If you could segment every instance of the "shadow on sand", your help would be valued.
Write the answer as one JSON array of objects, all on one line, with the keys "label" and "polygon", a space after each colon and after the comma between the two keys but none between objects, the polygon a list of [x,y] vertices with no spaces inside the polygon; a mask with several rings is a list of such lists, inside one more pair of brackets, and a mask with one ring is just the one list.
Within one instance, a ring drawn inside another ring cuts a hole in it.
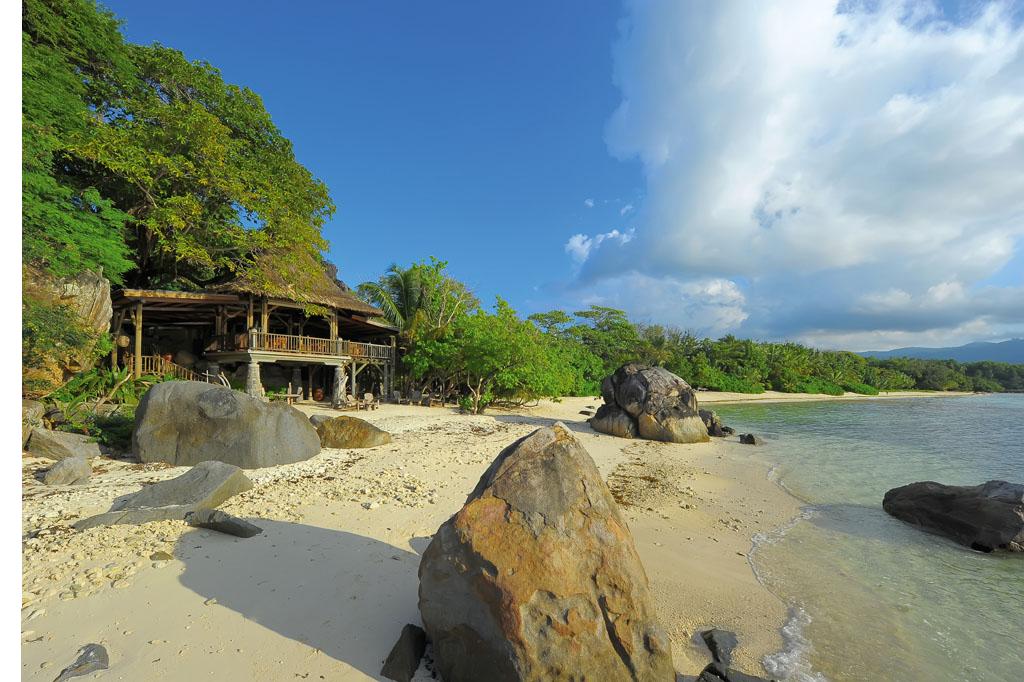
[{"label": "shadow on sand", "polygon": [[578,415],[582,421],[568,421],[557,419],[540,417],[529,415],[503,414],[492,414],[493,418],[499,422],[513,424],[523,424],[533,426],[537,428],[552,426],[554,424],[561,421],[567,428],[574,432],[591,435],[601,435],[592,428],[582,415]]},{"label": "shadow on sand", "polygon": [[382,663],[406,623],[420,623],[417,601],[419,553],[425,548],[430,538],[413,538],[409,543],[415,551],[405,550],[377,540],[350,533],[301,524],[253,518],[265,532],[250,539],[241,539],[207,530],[190,531],[180,539],[174,555],[186,565],[180,583],[205,598],[215,598],[218,604],[291,640],[301,642],[378,680]]}]

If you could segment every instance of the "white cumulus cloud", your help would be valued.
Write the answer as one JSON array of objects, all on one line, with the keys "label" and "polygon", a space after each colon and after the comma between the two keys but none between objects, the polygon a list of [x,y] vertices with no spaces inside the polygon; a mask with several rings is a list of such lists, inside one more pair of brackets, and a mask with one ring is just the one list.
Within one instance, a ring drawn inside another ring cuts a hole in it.
[{"label": "white cumulus cloud", "polygon": [[[989,286],[990,278],[1015,279],[1004,270],[1019,250],[1024,232],[1024,28],[1012,2],[965,6],[963,16],[948,17],[932,2],[884,0],[876,3],[828,2],[824,0],[689,2],[635,0],[627,3],[627,15],[615,53],[615,80],[623,99],[608,123],[606,138],[613,155],[642,160],[647,184],[634,238],[607,250],[596,237],[574,236],[565,249],[581,267],[577,286],[595,290],[643,270],[646,282],[740,281],[749,315],[731,318],[739,331],[755,336],[805,338],[828,346],[863,338],[912,340],[961,334],[1006,335],[1024,330],[1024,303],[1019,288]],[[868,315],[916,308],[934,313],[904,320],[898,315]],[[999,299],[998,314],[978,313],[990,299]]]}]

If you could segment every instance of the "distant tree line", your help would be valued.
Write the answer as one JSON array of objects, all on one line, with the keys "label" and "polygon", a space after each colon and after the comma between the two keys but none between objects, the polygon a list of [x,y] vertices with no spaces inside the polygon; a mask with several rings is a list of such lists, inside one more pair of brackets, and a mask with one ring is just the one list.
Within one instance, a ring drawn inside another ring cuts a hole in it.
[{"label": "distant tree line", "polygon": [[818,350],[795,343],[756,342],[729,335],[716,340],[701,338],[675,327],[633,323],[622,310],[598,306],[571,313],[557,309],[520,318],[507,302],[498,299],[492,309],[483,308],[467,287],[447,274],[447,263],[433,259],[406,267],[394,265],[378,281],[361,284],[358,291],[367,301],[377,305],[400,330],[401,370],[408,387],[439,390],[460,397],[466,409],[477,412],[494,402],[515,403],[543,397],[599,394],[601,380],[622,364],[635,361],[667,368],[695,386],[720,391],[759,393],[767,390],[838,395],[848,391],[867,395],[909,389],[981,391],[1024,390],[1024,365],[988,362],[967,363],[899,358],[882,360],[866,358],[852,352]]}]

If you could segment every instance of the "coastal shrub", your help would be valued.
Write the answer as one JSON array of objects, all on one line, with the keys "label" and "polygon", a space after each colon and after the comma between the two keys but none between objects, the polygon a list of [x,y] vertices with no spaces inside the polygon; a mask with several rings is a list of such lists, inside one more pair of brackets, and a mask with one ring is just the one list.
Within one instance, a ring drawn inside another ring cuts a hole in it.
[{"label": "coastal shrub", "polygon": [[843,395],[845,391],[841,386],[819,378],[813,377],[800,382],[796,387],[796,390],[792,391],[797,393],[822,394],[837,396]]},{"label": "coastal shrub", "polygon": [[879,391],[877,388],[863,383],[851,382],[843,384],[842,388],[846,391],[864,395],[878,395]]}]

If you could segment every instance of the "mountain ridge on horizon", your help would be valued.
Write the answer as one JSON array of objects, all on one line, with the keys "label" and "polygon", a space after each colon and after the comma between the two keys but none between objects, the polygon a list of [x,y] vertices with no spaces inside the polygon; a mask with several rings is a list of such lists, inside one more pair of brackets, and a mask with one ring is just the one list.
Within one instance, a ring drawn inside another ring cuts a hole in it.
[{"label": "mountain ridge on horizon", "polygon": [[1024,338],[1012,338],[1001,342],[992,342],[980,341],[952,347],[906,347],[883,351],[864,351],[857,354],[866,357],[882,359],[904,357],[923,359],[954,360],[960,362],[976,362],[983,361],[1004,362],[1014,364],[1024,364]]}]

